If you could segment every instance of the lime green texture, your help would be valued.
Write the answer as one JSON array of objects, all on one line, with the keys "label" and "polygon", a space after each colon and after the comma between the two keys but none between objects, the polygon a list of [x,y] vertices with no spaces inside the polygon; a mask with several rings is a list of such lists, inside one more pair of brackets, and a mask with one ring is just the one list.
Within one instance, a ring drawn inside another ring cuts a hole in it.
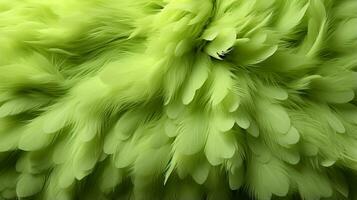
[{"label": "lime green texture", "polygon": [[357,200],[357,62],[357,0],[0,0],[0,199],[67,200],[227,200],[271,200]]}]

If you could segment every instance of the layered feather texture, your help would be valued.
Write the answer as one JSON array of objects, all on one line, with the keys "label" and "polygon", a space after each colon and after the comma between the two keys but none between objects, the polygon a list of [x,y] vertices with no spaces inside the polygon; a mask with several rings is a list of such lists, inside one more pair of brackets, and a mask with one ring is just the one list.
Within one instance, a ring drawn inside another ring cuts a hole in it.
[{"label": "layered feather texture", "polygon": [[1,0],[0,8],[0,199],[73,200],[145,199],[192,200],[257,199],[352,200],[357,198],[357,51],[357,0],[90,0]]}]

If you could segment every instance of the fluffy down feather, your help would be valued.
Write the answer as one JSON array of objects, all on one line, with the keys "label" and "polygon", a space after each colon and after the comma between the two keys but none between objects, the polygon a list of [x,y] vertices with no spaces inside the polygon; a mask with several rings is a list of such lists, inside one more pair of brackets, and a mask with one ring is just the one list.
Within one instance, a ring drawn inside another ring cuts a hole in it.
[{"label": "fluffy down feather", "polygon": [[0,0],[0,199],[69,200],[79,199],[92,200],[128,199],[135,200],[145,199],[192,200],[257,199],[352,200],[357,198],[357,0],[72,0]]}]

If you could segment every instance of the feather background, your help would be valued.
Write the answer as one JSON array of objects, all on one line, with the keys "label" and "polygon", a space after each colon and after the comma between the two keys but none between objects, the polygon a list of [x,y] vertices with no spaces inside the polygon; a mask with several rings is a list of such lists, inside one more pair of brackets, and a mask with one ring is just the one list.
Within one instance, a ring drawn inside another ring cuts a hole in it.
[{"label": "feather background", "polygon": [[357,49],[357,0],[89,0],[0,0],[0,199],[71,200],[77,199],[90,200],[130,199],[135,200],[197,200],[252,199],[357,200]]}]

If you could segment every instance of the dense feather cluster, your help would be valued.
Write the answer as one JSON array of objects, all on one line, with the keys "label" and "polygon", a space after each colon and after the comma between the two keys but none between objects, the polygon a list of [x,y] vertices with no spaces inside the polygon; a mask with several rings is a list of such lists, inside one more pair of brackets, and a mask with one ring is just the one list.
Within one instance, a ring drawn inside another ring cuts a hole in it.
[{"label": "dense feather cluster", "polygon": [[1,0],[0,5],[0,199],[73,200],[135,199],[200,200],[248,199],[267,200],[272,199],[338,200],[357,199],[357,50],[357,0],[45,0]]}]

